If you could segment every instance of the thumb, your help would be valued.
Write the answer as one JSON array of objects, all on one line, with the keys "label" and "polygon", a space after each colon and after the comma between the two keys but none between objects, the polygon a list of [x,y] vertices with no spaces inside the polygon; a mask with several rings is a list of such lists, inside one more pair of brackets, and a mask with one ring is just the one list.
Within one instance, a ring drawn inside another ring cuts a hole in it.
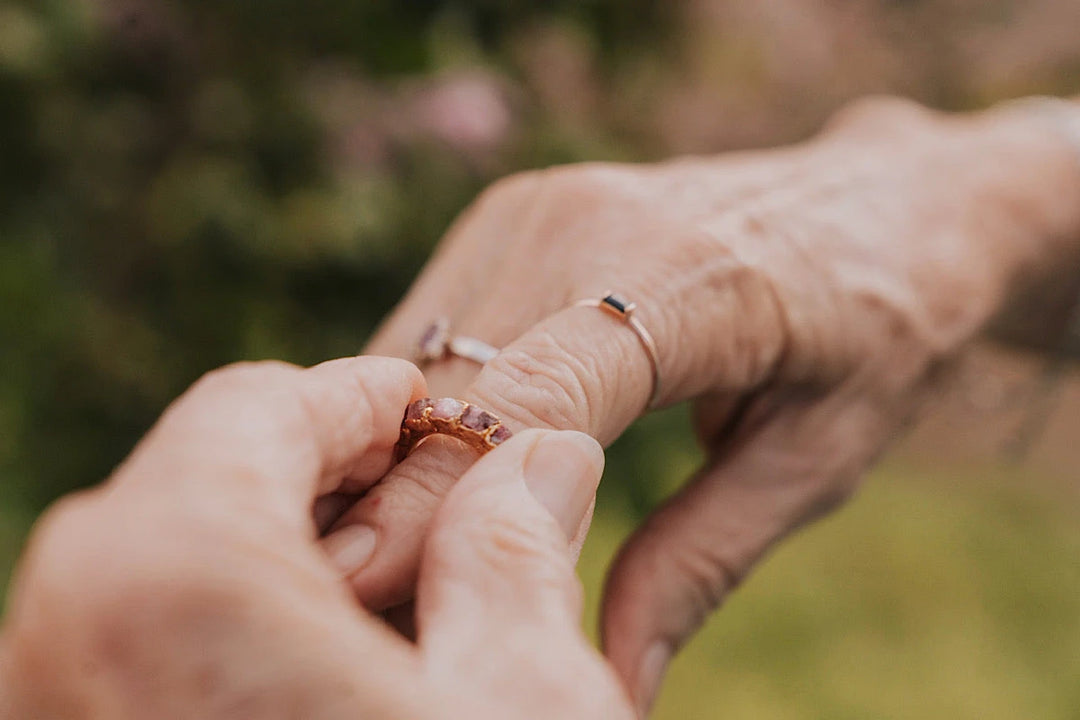
[{"label": "thumb", "polygon": [[[568,718],[626,720],[633,715],[628,700],[612,670],[589,643],[581,628],[581,587],[574,573],[571,539],[589,513],[603,465],[601,447],[588,436],[577,432],[528,431],[506,442],[475,465],[451,491],[435,517],[421,563],[417,600],[420,648],[429,666],[452,674],[455,689],[472,686],[472,697],[499,699],[514,717]],[[489,716],[508,716],[494,709]]]},{"label": "thumb", "polygon": [[622,548],[608,576],[601,617],[604,650],[631,693],[642,717],[649,712],[670,658],[778,539],[840,503],[851,492],[871,443],[852,442],[853,436],[872,437],[881,420],[864,406],[833,407],[819,406],[789,408],[765,423],[751,438],[730,454],[706,467],[689,485],[652,515]]},{"label": "thumb", "polygon": [[532,430],[519,434],[476,463],[451,491],[435,516],[422,560],[417,599],[417,619],[421,645],[434,652],[472,653],[506,643],[507,636],[532,636],[542,647],[546,633],[580,632],[580,587],[574,575],[571,541],[590,509],[603,466],[603,451],[593,439],[582,433]]}]

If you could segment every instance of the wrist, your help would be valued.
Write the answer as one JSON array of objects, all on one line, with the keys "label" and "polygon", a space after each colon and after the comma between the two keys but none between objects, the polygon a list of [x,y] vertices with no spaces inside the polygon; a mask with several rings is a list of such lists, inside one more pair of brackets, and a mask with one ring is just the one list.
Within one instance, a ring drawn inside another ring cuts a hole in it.
[{"label": "wrist", "polygon": [[1011,108],[1018,112],[1027,112],[1032,119],[1042,118],[1048,131],[1056,135],[1068,146],[1067,150],[1072,152],[1080,164],[1080,98],[1070,99],[1053,96],[1032,96],[1004,103],[1003,108]]},{"label": "wrist", "polygon": [[[975,115],[957,117],[952,124],[960,139],[957,144],[960,154],[955,161],[969,167],[978,179],[974,212],[982,218],[984,240],[991,243],[989,247],[1003,263],[1002,270],[1015,279],[1039,278],[1048,272],[1059,272],[1066,267],[1080,272],[1080,105],[1061,100],[1031,98],[1007,102]],[[954,172],[964,175],[958,167]]]},{"label": "wrist", "polygon": [[1063,99],[1038,97],[1009,101],[971,118],[984,152],[1002,156],[998,161],[1006,170],[998,201],[1016,208],[1028,221],[1007,234],[1005,255],[1013,264],[1007,270],[1012,282],[1004,313],[998,315],[992,327],[993,334],[1003,340],[1037,347],[1058,348],[1080,286],[1080,103]]},{"label": "wrist", "polygon": [[1011,169],[1014,195],[1030,203],[1034,232],[1027,238],[1040,248],[1046,248],[1048,257],[1056,261],[1076,261],[1080,250],[1080,104],[1060,98],[1031,97],[1002,103],[983,114],[988,139],[1019,152]]}]

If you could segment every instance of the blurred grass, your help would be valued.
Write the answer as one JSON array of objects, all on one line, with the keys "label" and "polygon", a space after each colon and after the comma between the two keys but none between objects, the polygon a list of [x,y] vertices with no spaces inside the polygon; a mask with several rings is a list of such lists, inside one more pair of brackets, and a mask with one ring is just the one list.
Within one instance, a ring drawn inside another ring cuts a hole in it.
[{"label": "blurred grass", "polygon": [[[675,661],[656,710],[658,720],[714,718],[757,720],[888,718],[892,719],[1075,720],[1080,714],[1080,507],[1069,490],[1039,491],[1040,479],[1007,469],[978,473],[941,469],[928,472],[893,462],[874,473],[859,497],[843,511],[805,530],[767,559]],[[579,568],[588,591],[590,623],[595,624],[600,585],[610,556],[632,526],[625,511],[601,505]]]}]

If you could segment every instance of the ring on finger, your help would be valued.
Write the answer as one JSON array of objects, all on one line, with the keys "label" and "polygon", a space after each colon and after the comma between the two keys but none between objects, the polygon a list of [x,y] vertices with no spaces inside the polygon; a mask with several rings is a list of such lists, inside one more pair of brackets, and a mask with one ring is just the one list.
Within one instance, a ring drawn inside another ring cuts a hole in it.
[{"label": "ring on finger", "polygon": [[647,408],[651,409],[656,407],[661,397],[661,382],[658,350],[654,338],[641,321],[634,317],[633,313],[637,305],[609,291],[599,298],[584,299],[574,303],[574,307],[593,307],[598,308],[622,322],[635,333],[648,358],[652,376],[652,388]]},{"label": "ring on finger", "polygon": [[482,366],[498,355],[499,349],[476,338],[452,335],[449,320],[443,316],[434,320],[422,334],[417,347],[417,364],[422,366],[454,356],[467,359]]}]

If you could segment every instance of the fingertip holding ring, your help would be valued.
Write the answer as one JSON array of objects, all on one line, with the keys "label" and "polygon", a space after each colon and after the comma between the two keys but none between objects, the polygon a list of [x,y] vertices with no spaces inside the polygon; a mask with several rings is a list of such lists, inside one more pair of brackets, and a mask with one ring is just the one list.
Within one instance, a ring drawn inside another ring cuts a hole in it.
[{"label": "fingertip holding ring", "polygon": [[482,453],[488,452],[511,437],[512,433],[497,416],[469,403],[452,398],[439,399],[423,398],[412,403],[407,407],[403,418],[399,440],[395,448],[395,462],[401,462],[423,440],[433,434],[442,434],[454,437]]}]

